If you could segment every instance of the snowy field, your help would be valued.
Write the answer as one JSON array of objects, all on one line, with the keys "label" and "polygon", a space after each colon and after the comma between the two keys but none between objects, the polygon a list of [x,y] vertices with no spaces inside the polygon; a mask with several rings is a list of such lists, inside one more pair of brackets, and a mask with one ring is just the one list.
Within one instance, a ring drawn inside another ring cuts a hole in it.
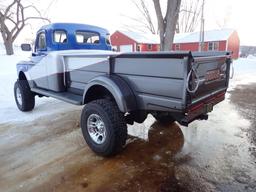
[{"label": "snowy field", "polygon": [[[12,56],[5,56],[2,50],[0,53],[0,61],[1,66],[0,75],[0,101],[1,105],[0,110],[0,123],[6,123],[16,121],[30,121],[41,116],[71,109],[72,108],[78,108],[76,106],[69,104],[50,98],[40,98],[36,97],[36,103],[35,108],[32,112],[28,112],[24,113],[19,111],[16,106],[13,94],[13,85],[17,78],[16,69],[16,63],[21,60],[27,60],[31,53],[16,51],[16,54]],[[256,82],[256,57],[251,56],[248,58],[241,58],[234,61],[234,78],[230,82],[230,89],[234,88],[237,84],[247,84],[251,82]]]},{"label": "snowy field", "polygon": [[0,54],[0,63],[1,67],[0,74],[0,104],[1,102],[0,111],[0,123],[5,123],[17,121],[30,121],[37,118],[45,115],[49,115],[57,112],[69,110],[70,108],[74,108],[78,106],[76,106],[51,98],[40,98],[36,97],[36,102],[34,110],[30,112],[22,112],[17,109],[16,104],[14,98],[13,87],[15,82],[17,78],[16,67],[16,63],[22,60],[27,60],[31,54],[31,53],[19,51],[16,51],[16,55],[8,56],[4,54]]}]

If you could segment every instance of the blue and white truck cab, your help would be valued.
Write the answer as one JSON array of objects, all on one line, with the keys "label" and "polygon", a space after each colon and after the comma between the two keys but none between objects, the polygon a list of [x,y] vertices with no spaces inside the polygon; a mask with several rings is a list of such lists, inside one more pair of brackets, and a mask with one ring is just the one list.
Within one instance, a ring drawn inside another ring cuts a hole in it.
[{"label": "blue and white truck cab", "polygon": [[[35,42],[35,46],[30,61],[17,63],[18,78],[14,86],[14,94],[17,107],[22,111],[32,111],[35,105],[35,96],[41,96],[51,97],[78,105],[84,105],[81,116],[81,126],[83,135],[90,148],[99,155],[106,156],[114,155],[122,150],[127,138],[127,124],[142,123],[146,118],[148,114],[152,114],[158,122],[169,123],[176,121],[187,126],[190,122],[200,119],[207,119],[208,113],[213,110],[213,106],[224,100],[226,91],[228,87],[231,58],[229,52],[171,52],[125,53],[112,52],[109,37],[108,31],[102,28],[83,24],[61,23],[56,23],[41,27],[38,31]],[[30,52],[31,46],[23,43],[22,49]]]},{"label": "blue and white truck cab", "polygon": [[52,24],[46,25],[40,28],[37,33],[35,41],[35,45],[34,49],[33,56],[41,55],[42,54],[46,54],[47,52],[65,50],[84,50],[84,49],[88,50],[92,49],[99,50],[111,50],[111,47],[109,39],[109,32],[105,29],[98,27],[90,25],[83,24],[67,23],[54,23]]},{"label": "blue and white truck cab", "polygon": [[[63,82],[64,75],[63,71],[65,66],[57,63],[62,62],[60,57],[64,54],[72,55],[73,54],[77,54],[79,55],[89,53],[95,54],[101,53],[105,53],[109,54],[111,49],[111,45],[109,39],[109,32],[105,29],[98,27],[90,25],[70,23],[52,23],[54,24],[47,25],[40,28],[37,33],[34,47],[30,61],[22,61],[17,64],[17,71],[19,76],[22,76],[27,79],[29,83],[35,83],[38,87],[55,91],[62,91],[66,88],[59,82]],[[30,44],[22,44],[21,46],[22,50],[27,51],[31,51],[32,49]]]},{"label": "blue and white truck cab", "polygon": [[[111,46],[109,38],[109,32],[105,29],[91,25],[70,23],[55,23],[43,26],[39,29],[37,33],[33,50],[31,60],[30,62],[23,61],[17,64],[18,74],[20,70],[24,72],[24,71],[40,61],[43,58],[47,55],[53,53],[54,51],[71,50],[111,50]],[[27,51],[31,51],[32,49],[30,44],[22,44],[21,46],[22,50]]]}]

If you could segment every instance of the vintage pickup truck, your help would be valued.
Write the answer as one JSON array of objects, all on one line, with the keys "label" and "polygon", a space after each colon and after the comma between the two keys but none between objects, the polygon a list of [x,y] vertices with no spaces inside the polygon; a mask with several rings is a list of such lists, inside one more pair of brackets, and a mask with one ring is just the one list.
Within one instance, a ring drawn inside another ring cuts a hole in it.
[{"label": "vintage pickup truck", "polygon": [[[99,27],[81,24],[63,23],[55,23],[43,27],[38,31],[31,59],[17,64],[18,79],[14,86],[14,94],[17,106],[22,111],[31,111],[35,105],[35,96],[41,96],[51,97],[78,105],[84,105],[81,116],[81,126],[83,135],[90,148],[99,155],[108,156],[116,154],[122,150],[127,138],[127,124],[142,123],[146,118],[148,114],[152,114],[157,120],[163,123],[169,123],[176,121],[185,126],[197,119],[207,119],[207,113],[211,111],[215,105],[224,99],[229,81],[229,73],[231,60],[229,52],[172,52],[122,53],[112,52],[109,40],[109,32]],[[31,45],[23,44],[21,49],[31,51]]]}]

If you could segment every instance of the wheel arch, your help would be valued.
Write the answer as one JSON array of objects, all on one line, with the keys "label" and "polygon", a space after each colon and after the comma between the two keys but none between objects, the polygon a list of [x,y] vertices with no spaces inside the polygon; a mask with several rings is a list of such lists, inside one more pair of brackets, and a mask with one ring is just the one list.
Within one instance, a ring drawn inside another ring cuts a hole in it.
[{"label": "wheel arch", "polygon": [[117,105],[120,111],[124,112],[128,112],[133,111],[137,109],[137,105],[136,98],[132,90],[129,86],[123,79],[118,76],[114,75],[110,75],[112,76],[100,76],[95,78],[88,83],[85,88],[83,96],[83,104],[85,104],[93,100],[101,98],[104,98],[104,96],[109,95],[113,98]]},{"label": "wheel arch", "polygon": [[24,72],[23,71],[19,71],[18,75],[18,79],[21,80],[27,80],[27,78]]},{"label": "wheel arch", "polygon": [[29,74],[28,76],[27,72],[25,72],[21,70],[18,72],[18,80],[23,80],[27,81],[28,84],[30,88],[34,86],[34,82],[31,80],[30,79]]},{"label": "wheel arch", "polygon": [[[27,72],[32,68],[33,64],[32,65],[30,61],[29,61],[22,61],[17,64],[16,65],[17,73],[19,80],[21,80],[20,77],[20,75],[24,75],[22,77],[26,76],[24,77],[26,78],[25,80],[30,81],[31,79],[30,74]],[[25,79],[21,79],[23,80]]]}]

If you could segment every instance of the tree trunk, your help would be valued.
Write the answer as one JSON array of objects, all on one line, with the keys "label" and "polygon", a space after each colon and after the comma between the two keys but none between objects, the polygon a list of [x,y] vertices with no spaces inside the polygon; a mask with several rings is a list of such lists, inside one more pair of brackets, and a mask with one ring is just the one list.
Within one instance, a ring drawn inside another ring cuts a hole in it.
[{"label": "tree trunk", "polygon": [[6,40],[4,43],[5,48],[6,50],[6,54],[9,55],[13,55],[14,54],[13,45],[12,41],[10,40]]},{"label": "tree trunk", "polygon": [[176,27],[176,25],[179,13],[181,0],[168,0],[167,5],[167,10],[165,18],[166,22],[165,31],[164,46],[164,51],[168,51],[172,50],[172,46],[174,38]]},{"label": "tree trunk", "polygon": [[163,16],[159,0],[153,0],[154,5],[156,13],[158,24],[158,28],[160,36],[160,50],[163,51],[168,51],[172,50],[172,46],[175,33],[176,25],[179,13],[180,6],[181,0],[167,0],[167,9],[166,14],[167,15]]},{"label": "tree trunk", "polygon": [[174,38],[176,26],[176,21],[178,21],[174,18],[172,19],[169,20],[171,21],[168,21],[165,31],[164,42],[163,47],[163,51],[170,51],[172,50],[172,46]]}]

